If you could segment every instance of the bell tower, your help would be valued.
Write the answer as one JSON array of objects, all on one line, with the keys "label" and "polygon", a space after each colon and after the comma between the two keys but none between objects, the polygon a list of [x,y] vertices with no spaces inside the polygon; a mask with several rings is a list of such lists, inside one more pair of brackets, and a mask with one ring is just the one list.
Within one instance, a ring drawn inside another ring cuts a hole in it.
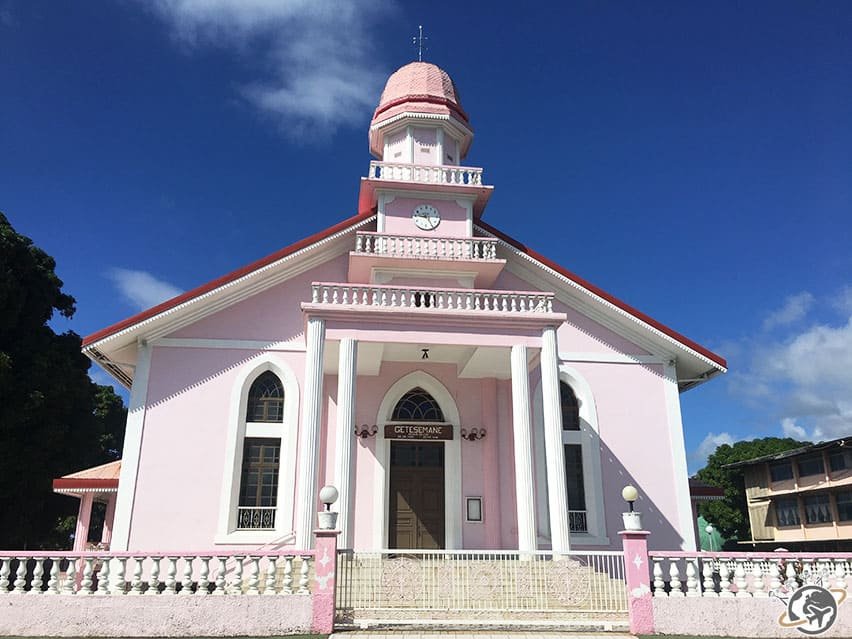
[{"label": "bell tower", "polygon": [[404,65],[389,77],[372,119],[369,131],[369,149],[376,159],[371,163],[368,177],[362,179],[359,212],[377,209],[377,232],[400,236],[428,236],[438,238],[473,238],[473,221],[481,215],[493,188],[482,184],[482,169],[460,165],[469,150],[473,134],[468,115],[462,108],[455,84],[446,72],[433,64],[419,61]]}]

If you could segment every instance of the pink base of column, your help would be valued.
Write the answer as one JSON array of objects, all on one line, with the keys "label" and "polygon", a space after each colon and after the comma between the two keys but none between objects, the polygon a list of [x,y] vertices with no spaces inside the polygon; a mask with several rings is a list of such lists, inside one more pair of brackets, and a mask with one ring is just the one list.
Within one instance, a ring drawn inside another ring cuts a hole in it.
[{"label": "pink base of column", "polygon": [[312,618],[311,629],[313,633],[322,634],[332,634],[334,627],[334,623],[336,603],[336,586],[337,544],[340,531],[324,530],[314,530],[315,544],[314,581],[312,591]]},{"label": "pink base of column", "polygon": [[652,594],[650,583],[647,544],[648,531],[622,531],[618,533],[622,538],[624,555],[630,631],[633,634],[654,634],[654,616]]}]

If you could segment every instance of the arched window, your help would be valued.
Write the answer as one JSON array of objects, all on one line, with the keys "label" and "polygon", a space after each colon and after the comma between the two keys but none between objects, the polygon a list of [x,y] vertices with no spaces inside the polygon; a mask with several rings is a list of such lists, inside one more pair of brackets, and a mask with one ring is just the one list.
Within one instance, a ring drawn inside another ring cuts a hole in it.
[{"label": "arched window", "polygon": [[420,421],[443,422],[445,421],[443,413],[439,405],[433,397],[427,392],[421,388],[417,387],[405,393],[396,405],[393,411],[391,419],[395,421]]},{"label": "arched window", "polygon": [[564,382],[560,382],[560,394],[562,418],[562,427],[563,431],[580,431],[579,403],[574,392],[568,384]]},{"label": "arched window", "polygon": [[278,423],[283,422],[284,392],[283,386],[279,378],[270,371],[266,371],[255,380],[250,389],[247,404],[246,421],[260,423]]}]

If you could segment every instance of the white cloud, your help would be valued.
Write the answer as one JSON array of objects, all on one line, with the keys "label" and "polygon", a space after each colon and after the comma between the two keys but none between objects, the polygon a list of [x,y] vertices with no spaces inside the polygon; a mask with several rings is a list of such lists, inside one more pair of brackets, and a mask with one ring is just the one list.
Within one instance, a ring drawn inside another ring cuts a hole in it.
[{"label": "white cloud", "polygon": [[847,286],[837,293],[837,294],[831,301],[832,306],[842,314],[848,316],[852,316],[852,286]]},{"label": "white cloud", "polygon": [[115,285],[125,299],[139,310],[144,310],[182,293],[182,290],[167,282],[158,279],[149,273],[144,271],[119,268],[113,268],[108,271],[107,276]]},{"label": "white cloud", "polygon": [[790,325],[804,318],[812,306],[814,301],[813,295],[807,292],[803,292],[798,294],[790,296],[786,299],[782,307],[771,313],[764,319],[763,326],[763,330],[770,330],[777,327]]},{"label": "white cloud", "polygon": [[[852,435],[852,291],[848,286],[833,298],[819,300],[818,309],[816,298],[807,292],[791,296],[779,310],[767,317],[764,327],[783,329],[769,337],[764,334],[746,343],[750,360],[740,373],[732,376],[731,387],[736,394],[776,424],[785,436],[816,441]],[[811,312],[823,311],[823,319],[803,329],[795,329],[792,324]],[[841,322],[835,320],[837,311],[844,312]]]},{"label": "white cloud", "polygon": [[804,428],[796,424],[795,419],[789,418],[784,418],[781,422],[782,431],[785,437],[790,437],[796,439],[804,440],[807,439],[807,433]]},{"label": "white cloud", "polygon": [[699,467],[703,467],[706,463],[707,458],[715,451],[718,446],[725,444],[730,445],[734,443],[734,439],[732,435],[726,432],[718,433],[714,433],[710,432],[702,441],[691,456]]},{"label": "white cloud", "polygon": [[159,0],[149,5],[172,29],[179,41],[190,47],[214,46],[230,48],[244,57],[257,59],[256,69],[259,78],[247,79],[239,89],[240,94],[249,102],[276,121],[290,137],[326,136],[342,125],[366,124],[371,110],[376,104],[386,73],[373,46],[377,39],[371,33],[380,19],[392,11],[391,0],[350,0],[346,2],[333,2],[326,0]]}]

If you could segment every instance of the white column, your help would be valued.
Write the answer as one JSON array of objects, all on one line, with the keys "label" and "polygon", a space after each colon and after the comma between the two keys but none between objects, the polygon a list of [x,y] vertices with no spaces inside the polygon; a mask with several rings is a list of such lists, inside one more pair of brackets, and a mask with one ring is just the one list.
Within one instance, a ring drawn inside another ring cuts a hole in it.
[{"label": "white column", "polygon": [[317,485],[320,430],[322,414],[323,361],[324,352],[325,324],[323,319],[308,318],[306,330],[306,353],[304,391],[299,450],[299,502],[297,508],[299,519],[296,528],[296,548],[307,549],[311,547],[312,535],[317,507]]},{"label": "white column", "polygon": [[515,464],[515,476],[518,528],[519,551],[533,551],[537,550],[536,537],[534,484],[532,465],[532,455],[530,417],[530,395],[527,362],[527,347],[523,345],[514,345],[511,350],[512,405]]},{"label": "white column", "polygon": [[341,531],[339,542],[340,548],[351,548],[350,529],[351,493],[352,475],[351,468],[354,443],[356,379],[357,357],[357,341],[351,338],[345,338],[340,341],[338,371],[337,414],[337,434],[335,468],[335,483],[339,492],[338,507],[338,526]]},{"label": "white column", "polygon": [[549,512],[552,547],[553,553],[567,553],[570,548],[566,478],[562,437],[562,421],[558,369],[556,334],[555,328],[549,327],[543,330],[540,368],[541,368],[546,467],[547,473]]},{"label": "white column", "polygon": [[111,550],[116,551],[127,551],[131,529],[131,520],[135,497],[138,469],[142,443],[151,357],[151,346],[146,342],[140,341],[137,347],[136,367],[130,395],[122,457],[122,462],[116,501]]}]

